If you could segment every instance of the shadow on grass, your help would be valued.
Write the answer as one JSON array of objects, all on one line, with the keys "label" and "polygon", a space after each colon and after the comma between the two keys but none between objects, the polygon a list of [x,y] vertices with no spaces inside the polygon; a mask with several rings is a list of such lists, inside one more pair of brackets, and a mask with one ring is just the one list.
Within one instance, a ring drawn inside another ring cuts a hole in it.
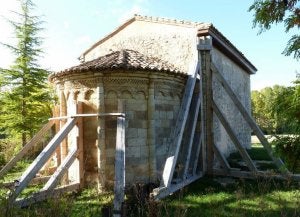
[{"label": "shadow on grass", "polygon": [[[217,216],[224,217],[234,217],[241,216],[249,217],[254,216],[279,217],[283,216],[294,217],[300,216],[300,184],[283,181],[276,181],[272,179],[266,179],[248,180],[236,179],[230,184],[224,186],[219,183],[217,177],[204,177],[178,192],[160,201],[133,201],[133,203],[125,207],[126,213],[125,217],[158,217],[162,216],[167,217],[213,217]],[[14,216],[59,217],[79,217],[109,216],[103,215],[102,210],[103,207],[111,206],[113,198],[112,193],[100,194],[94,189],[87,189],[83,191],[75,194],[69,194],[59,199],[49,200],[46,202],[38,203],[26,209],[14,209],[10,213],[5,210],[5,206],[0,206],[0,216],[5,216],[10,217]],[[2,215],[6,212],[9,215]]]},{"label": "shadow on grass", "polygon": [[171,209],[178,209],[179,204],[182,209],[186,210],[186,216],[193,217],[203,216],[207,217],[212,216],[220,216],[224,217],[239,216],[265,216],[270,217],[283,216],[296,217],[300,216],[300,196],[299,183],[280,182],[269,179],[262,179],[249,181],[240,180],[236,179],[236,184],[229,185],[225,187],[222,186],[212,178],[206,177],[189,186],[185,189],[162,201]]}]

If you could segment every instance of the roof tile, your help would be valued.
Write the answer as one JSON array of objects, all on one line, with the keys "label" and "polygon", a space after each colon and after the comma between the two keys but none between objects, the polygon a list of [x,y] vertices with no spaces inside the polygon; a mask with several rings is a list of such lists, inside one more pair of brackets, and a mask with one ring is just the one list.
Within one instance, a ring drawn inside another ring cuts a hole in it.
[{"label": "roof tile", "polygon": [[123,50],[115,51],[106,55],[93,60],[85,62],[79,65],[51,74],[49,78],[50,80],[55,77],[65,76],[63,75],[78,73],[88,71],[118,69],[129,69],[140,70],[161,71],[170,72],[184,74],[184,72],[182,72],[172,64],[155,57],[149,57],[142,54],[133,50],[125,49]]}]

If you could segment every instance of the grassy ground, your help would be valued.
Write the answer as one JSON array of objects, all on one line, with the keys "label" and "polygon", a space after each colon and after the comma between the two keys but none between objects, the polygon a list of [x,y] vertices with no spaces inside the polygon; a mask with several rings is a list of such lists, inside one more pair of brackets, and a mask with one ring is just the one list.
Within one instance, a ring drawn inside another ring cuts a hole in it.
[{"label": "grassy ground", "polygon": [[[204,177],[180,191],[167,198],[158,202],[153,201],[131,200],[127,200],[125,207],[126,216],[131,217],[139,217],[146,216],[157,217],[161,216],[172,217],[197,217],[201,216],[208,217],[244,217],[258,216],[267,217],[282,217],[280,216],[296,217],[300,217],[300,183],[295,183],[288,181],[277,181],[270,179],[244,180],[242,179],[231,179],[220,177]],[[34,216],[37,217],[81,217],[108,216],[104,214],[112,211],[110,208],[112,204],[113,197],[112,193],[99,194],[96,189],[86,189],[81,192],[70,194],[66,194],[63,198],[49,200],[45,202],[39,203],[25,209],[9,209],[5,201],[6,193],[4,189],[0,189],[0,217]],[[252,149],[249,151],[249,155],[255,160],[268,160],[268,156],[261,145],[253,145]],[[13,179],[18,176],[24,167],[28,166],[28,162],[23,162],[18,165],[6,179]],[[239,160],[240,156],[236,153],[230,158]],[[27,192],[35,188],[27,189]]]},{"label": "grassy ground", "polygon": [[[184,217],[182,216],[194,217],[203,216],[208,217],[221,216],[219,217],[262,216],[268,216],[272,217],[281,216],[297,217],[300,216],[300,183],[280,182],[268,179],[253,180],[249,181],[234,179],[234,182],[225,186],[219,183],[217,177],[204,177],[181,191],[159,202],[148,202],[134,201],[126,205],[127,216],[161,216]],[[49,216],[61,217],[65,216],[80,217],[86,217],[103,216],[101,209],[112,204],[112,193],[100,194],[94,189],[87,189],[79,193],[66,195],[65,197],[58,199],[36,204],[28,209],[14,209],[4,215],[6,210],[5,204],[2,204],[0,211],[0,216],[5,216],[9,217],[16,216]]]}]

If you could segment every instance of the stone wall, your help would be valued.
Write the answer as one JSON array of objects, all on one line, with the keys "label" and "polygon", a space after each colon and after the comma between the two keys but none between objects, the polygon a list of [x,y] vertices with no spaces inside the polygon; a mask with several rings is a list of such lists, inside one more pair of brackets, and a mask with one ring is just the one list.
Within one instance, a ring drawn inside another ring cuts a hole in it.
[{"label": "stone wall", "polygon": [[[160,178],[169,146],[169,140],[179,109],[186,79],[181,75],[169,74],[157,72],[127,72],[117,71],[113,73],[107,73],[96,75],[93,73],[87,73],[67,78],[57,84],[58,92],[62,92],[66,99],[66,103],[60,101],[60,104],[65,105],[66,115],[74,114],[75,107],[77,102],[83,102],[83,113],[88,114],[102,112],[119,112],[118,107],[118,100],[122,100],[125,106],[124,111],[126,115],[126,134],[125,138],[126,150],[126,183],[145,182],[157,182]],[[99,183],[101,187],[108,187],[113,185],[114,177],[114,169],[116,137],[116,118],[112,117],[100,118],[99,122],[96,118],[84,118],[83,124],[84,168],[85,185],[89,185],[95,183]],[[78,133],[76,130],[69,135],[67,143],[68,150],[76,144]],[[78,164],[74,164],[70,170],[69,174],[75,177]],[[93,74],[93,79],[90,79]]]},{"label": "stone wall", "polygon": [[196,45],[197,40],[196,35],[196,28],[192,27],[157,23],[142,21],[135,21],[119,32],[106,40],[90,51],[84,56],[84,60],[88,61],[115,51],[123,49],[132,49],[150,57],[156,57],[173,64],[180,70],[184,72],[188,72],[188,68],[191,61],[197,54]]},{"label": "stone wall", "polygon": [[[215,47],[212,51],[212,60],[219,70],[222,75],[236,94],[241,102],[248,111],[251,112],[250,84],[250,75],[221,52],[217,49]],[[244,147],[250,148],[251,138],[251,131],[249,127],[229,97],[226,92],[215,77],[213,77],[213,96],[216,103],[227,119],[234,130],[237,136]],[[228,155],[233,151],[237,150],[221,124],[214,114],[214,138],[215,142],[222,152]]]}]

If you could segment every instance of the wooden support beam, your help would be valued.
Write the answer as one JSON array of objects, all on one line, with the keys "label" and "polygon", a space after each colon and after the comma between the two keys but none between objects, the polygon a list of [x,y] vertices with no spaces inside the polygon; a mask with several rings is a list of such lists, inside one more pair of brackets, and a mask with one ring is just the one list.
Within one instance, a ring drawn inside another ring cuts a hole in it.
[{"label": "wooden support beam", "polygon": [[169,150],[165,164],[162,176],[162,185],[166,187],[170,186],[173,176],[180,149],[180,147],[185,126],[189,110],[194,89],[196,81],[196,79],[200,66],[199,62],[197,60],[193,65],[192,70],[189,74],[189,76],[186,85],[184,94],[181,105],[176,123],[173,132],[172,130],[171,140],[171,144],[169,144]]},{"label": "wooden support beam", "polygon": [[35,203],[51,198],[57,198],[62,196],[67,192],[74,192],[79,190],[79,184],[77,183],[75,184],[73,184],[65,186],[60,187],[52,190],[48,190],[42,191],[35,193],[31,196],[26,198],[18,199],[14,202],[14,205],[22,208],[23,207],[27,207]]},{"label": "wooden support beam", "polygon": [[231,168],[228,162],[224,156],[219,149],[218,146],[217,147],[215,143],[213,146],[213,148],[214,152],[217,158],[221,164],[223,168],[227,173]]},{"label": "wooden support beam", "polygon": [[188,175],[188,171],[190,163],[191,157],[192,148],[194,140],[195,134],[196,125],[198,120],[199,111],[200,105],[200,93],[198,93],[197,98],[196,107],[195,105],[194,111],[189,112],[191,113],[192,121],[192,125],[189,133],[189,141],[187,147],[188,152],[185,160],[185,164],[183,176],[183,179],[186,179]]},{"label": "wooden support beam", "polygon": [[187,179],[186,179],[179,183],[174,185],[175,184],[170,185],[169,187],[165,187],[154,189],[152,195],[155,200],[158,200],[163,198],[179,190],[197,180],[202,177],[203,177],[203,175],[202,173],[197,175],[192,176]]},{"label": "wooden support beam", "polygon": [[[29,184],[32,185],[44,184],[49,180],[51,176],[39,176],[41,177],[36,177],[31,180]],[[15,183],[14,181],[12,181],[8,182],[0,183],[0,187],[2,188],[2,187],[6,188],[10,188],[10,189],[14,187]]]},{"label": "wooden support beam", "polygon": [[[197,151],[197,158],[194,166],[193,173],[195,176],[198,163],[199,154],[201,153],[200,149],[202,149],[202,154],[201,154],[202,160],[202,170],[203,174],[206,174],[207,168],[207,159],[205,137],[206,133],[205,120],[205,108],[206,104],[204,100],[204,95],[203,90],[204,92],[203,84],[204,82],[203,75],[204,77],[203,70],[200,70],[200,80],[199,84],[200,94],[200,104],[201,126],[199,149],[198,148]],[[201,63],[201,57],[200,55],[199,60]]]},{"label": "wooden support beam", "polygon": [[35,176],[37,173],[51,156],[58,146],[67,135],[70,131],[75,125],[77,120],[75,118],[68,120],[68,121],[61,129],[58,134],[55,135],[49,143],[22,175],[19,181],[19,185],[12,194],[9,198],[9,202],[13,202],[21,192]]},{"label": "wooden support beam", "polygon": [[231,127],[229,123],[224,116],[214,101],[212,101],[212,106],[214,113],[215,113],[225,129],[227,133],[238,150],[245,162],[249,169],[253,172],[258,172],[258,171],[255,165],[248,154],[246,150],[242,145],[235,134]]},{"label": "wooden support beam", "polygon": [[[115,176],[114,197],[114,203],[113,201],[114,207],[114,217],[121,217],[122,215],[122,205],[124,201],[125,179],[125,117],[121,116],[117,117],[117,123],[116,144],[115,165]],[[124,111],[124,104],[120,99],[118,102],[118,110]]]},{"label": "wooden support beam", "polygon": [[[84,187],[84,159],[83,138],[83,119],[84,118],[80,117],[77,122],[78,132],[77,145],[78,153],[78,157],[79,169],[78,167],[79,173],[79,179],[78,181],[80,185],[80,189]],[[83,102],[79,102],[81,101],[77,102],[77,113],[82,114],[83,112]]]},{"label": "wooden support beam", "polygon": [[[201,147],[203,152],[203,140],[204,134],[203,136],[203,131],[201,131],[199,141],[197,145],[196,153],[195,157],[196,155],[195,161],[193,166],[193,170],[192,174],[195,176],[197,171],[198,163],[199,162]],[[205,174],[204,171],[203,172],[202,170],[203,174]]]},{"label": "wooden support beam", "polygon": [[62,177],[68,169],[72,164],[76,158],[78,153],[77,148],[77,147],[75,148],[69,152],[65,159],[62,162],[60,166],[59,166],[51,177],[42,189],[42,191],[54,189]]},{"label": "wooden support beam", "polygon": [[48,130],[54,125],[54,121],[49,121],[48,123],[44,125],[42,129],[23,147],[18,154],[14,157],[1,169],[0,174],[0,178],[2,178],[11,168],[15,166],[18,161],[23,158],[26,153],[40,141]]},{"label": "wooden support beam", "polygon": [[212,104],[213,93],[212,86],[212,81],[211,60],[212,40],[210,36],[205,37],[201,37],[199,43],[198,47],[200,54],[202,68],[201,77],[202,82],[203,104],[203,110],[204,116],[203,114],[204,119],[202,120],[204,124],[204,139],[205,143],[202,144],[204,152],[203,155],[205,157],[203,160],[205,164],[204,164],[203,170],[207,172],[208,174],[212,174],[213,164],[214,159],[213,146],[214,142],[213,133],[213,113],[211,104]]},{"label": "wooden support beam", "polygon": [[71,118],[84,117],[84,118],[93,117],[99,117],[116,116],[124,116],[124,113],[96,113],[94,114],[78,114],[67,116],[55,117],[47,119],[50,120],[63,120]]},{"label": "wooden support beam", "polygon": [[245,108],[231,88],[219,71],[214,64],[213,65],[212,63],[211,68],[219,81],[221,83],[228,95],[231,99],[242,115],[260,141],[261,143],[267,151],[269,155],[278,168],[278,169],[282,169],[285,171],[287,171],[286,167],[280,158],[276,157],[273,153],[272,147],[271,146],[265,137],[263,133],[254,120]]},{"label": "wooden support beam", "polygon": [[236,170],[232,169],[227,172],[224,171],[219,169],[214,169],[214,174],[216,175],[223,176],[227,176],[239,178],[252,179],[262,178],[271,179],[285,180],[290,181],[288,180],[300,181],[300,175],[295,175],[289,174],[291,175],[285,175],[275,174],[271,172],[266,172],[260,171],[254,174],[252,172]]}]

